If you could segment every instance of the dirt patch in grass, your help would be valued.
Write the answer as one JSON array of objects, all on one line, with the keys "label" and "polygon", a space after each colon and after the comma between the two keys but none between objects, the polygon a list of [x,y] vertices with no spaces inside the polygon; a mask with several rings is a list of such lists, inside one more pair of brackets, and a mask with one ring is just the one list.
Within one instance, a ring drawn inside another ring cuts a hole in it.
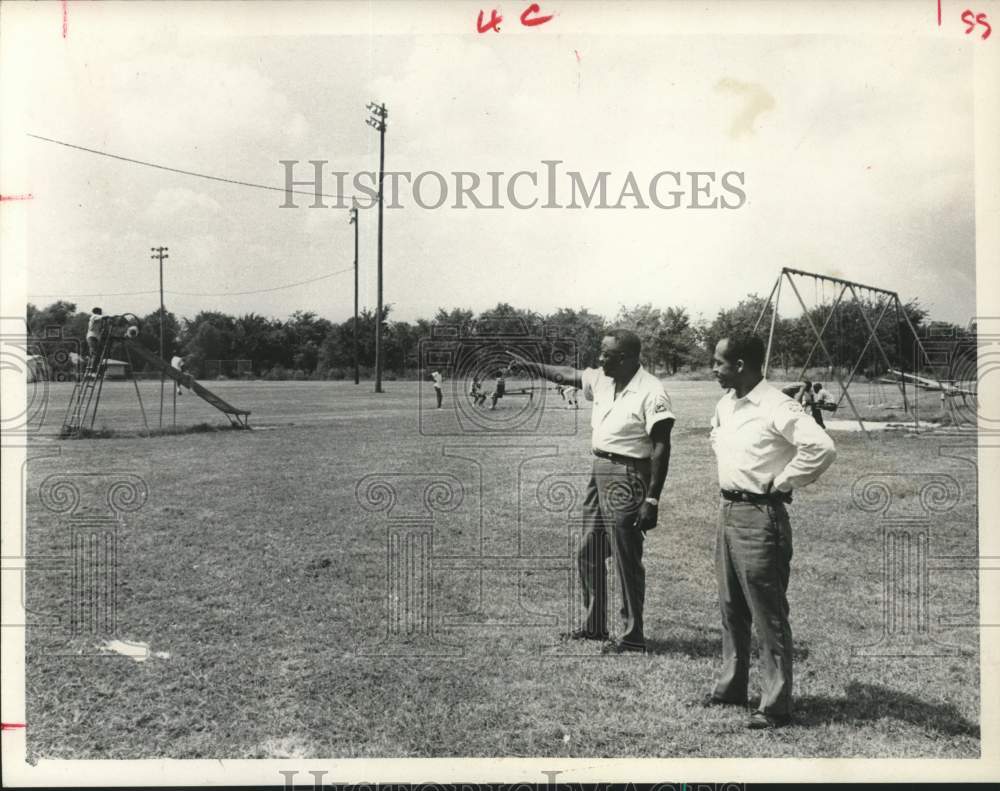
[{"label": "dirt patch in grass", "polygon": [[74,435],[59,437],[63,439],[103,439],[148,438],[170,436],[251,430],[251,427],[231,424],[219,424],[200,423],[189,426],[175,426],[153,429],[148,431],[131,429],[118,430],[105,427],[98,429],[90,429],[84,428]]}]

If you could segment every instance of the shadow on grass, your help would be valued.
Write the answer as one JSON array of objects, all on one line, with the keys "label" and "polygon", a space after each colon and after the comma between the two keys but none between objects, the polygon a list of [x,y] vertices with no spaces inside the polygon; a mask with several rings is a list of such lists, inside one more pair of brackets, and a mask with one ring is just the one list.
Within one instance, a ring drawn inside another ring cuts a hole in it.
[{"label": "shadow on grass", "polygon": [[[704,658],[721,660],[722,652],[722,641],[721,634],[716,631],[713,637],[694,636],[674,637],[659,639],[646,637],[646,644],[648,652],[652,654],[681,654],[690,658]],[[793,647],[793,659],[797,662],[806,660],[810,655],[809,645],[798,641]],[[752,656],[756,656],[756,642],[751,652]]]},{"label": "shadow on grass", "polygon": [[852,682],[847,685],[844,698],[833,698],[826,696],[806,696],[795,700],[796,724],[803,727],[813,727],[836,723],[856,725],[888,718],[908,723],[949,736],[967,736],[980,739],[980,727],[963,716],[954,705],[929,701],[916,696],[877,685]]}]

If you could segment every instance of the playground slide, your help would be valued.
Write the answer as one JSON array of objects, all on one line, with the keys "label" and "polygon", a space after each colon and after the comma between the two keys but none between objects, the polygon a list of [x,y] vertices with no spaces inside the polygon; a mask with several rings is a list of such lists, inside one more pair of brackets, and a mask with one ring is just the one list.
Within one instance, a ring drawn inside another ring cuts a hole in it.
[{"label": "playground slide", "polygon": [[245,427],[251,411],[238,409],[213,393],[199,383],[191,376],[173,367],[157,356],[133,341],[125,340],[125,344],[129,352],[133,353],[176,382],[190,389],[201,398],[228,416],[238,424]]},{"label": "playground slide", "polygon": [[958,387],[952,384],[891,369],[890,368],[889,373],[897,377],[913,382],[923,388],[933,390],[939,390],[947,395],[976,396],[974,391]]}]

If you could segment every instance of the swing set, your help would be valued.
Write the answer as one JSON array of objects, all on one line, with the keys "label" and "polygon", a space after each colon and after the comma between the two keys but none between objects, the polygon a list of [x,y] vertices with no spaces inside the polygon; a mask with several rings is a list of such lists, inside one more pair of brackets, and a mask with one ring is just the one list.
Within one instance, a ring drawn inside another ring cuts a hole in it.
[{"label": "swing set", "polygon": [[[891,309],[896,326],[894,351],[901,364],[906,355],[902,330],[904,324],[909,328],[917,354],[917,366],[933,367],[916,329],[904,309],[897,292],[825,275],[783,267],[754,325],[754,334],[771,311],[764,366],[766,377],[775,343],[778,311],[783,285],[787,284],[801,308],[803,317],[813,341],[799,374],[801,381],[819,350],[825,355],[831,377],[835,378],[841,390],[837,406],[846,400],[862,431],[868,434],[862,415],[848,389],[861,371],[868,379],[867,407],[890,407],[888,394],[897,389],[903,403],[894,405],[913,415],[914,429],[918,428],[918,381],[926,381],[932,389],[945,390],[939,381],[903,373],[894,366],[879,335],[879,329]],[[855,357],[845,344],[846,328],[851,318],[857,316],[861,319],[866,337],[863,348]],[[815,308],[809,310],[796,281],[801,283],[811,277],[813,283]],[[912,393],[908,395],[906,384],[909,377],[913,385]],[[849,368],[846,380],[838,366]]]}]

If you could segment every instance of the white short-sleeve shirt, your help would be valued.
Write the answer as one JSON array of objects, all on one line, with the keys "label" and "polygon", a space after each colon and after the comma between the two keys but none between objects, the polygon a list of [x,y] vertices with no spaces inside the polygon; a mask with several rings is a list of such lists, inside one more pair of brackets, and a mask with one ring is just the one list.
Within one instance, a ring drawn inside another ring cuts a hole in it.
[{"label": "white short-sleeve shirt", "polygon": [[581,375],[583,396],[594,404],[591,418],[592,434],[592,447],[597,450],[635,458],[649,458],[652,451],[650,433],[657,422],[667,419],[675,419],[669,397],[659,379],[640,367],[629,382],[615,398],[615,382],[598,368],[585,369]]},{"label": "white short-sleeve shirt", "polygon": [[100,314],[92,313],[89,318],[87,336],[88,338],[93,337],[99,339],[100,337],[100,331],[101,323],[104,317]]}]

